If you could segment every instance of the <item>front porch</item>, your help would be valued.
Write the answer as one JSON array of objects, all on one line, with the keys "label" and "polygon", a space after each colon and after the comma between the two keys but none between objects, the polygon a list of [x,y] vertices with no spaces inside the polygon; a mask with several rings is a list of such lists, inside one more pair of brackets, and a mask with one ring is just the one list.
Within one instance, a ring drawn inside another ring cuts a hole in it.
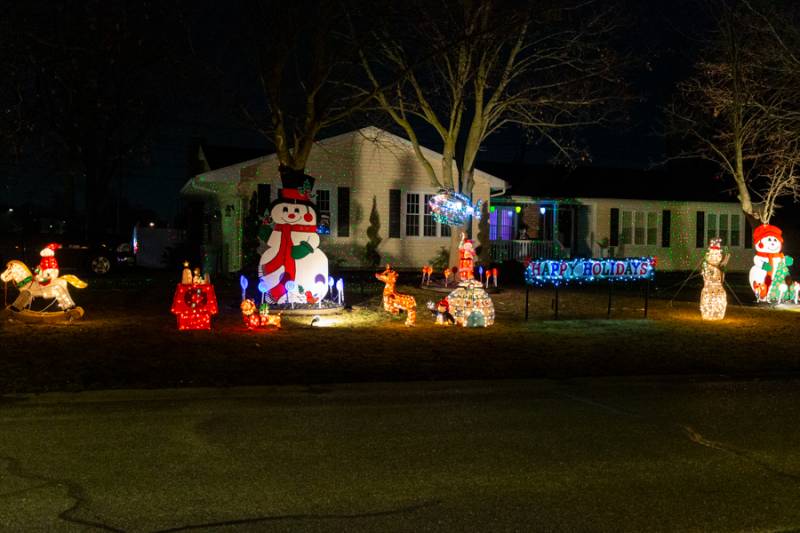
[{"label": "front porch", "polygon": [[569,257],[569,250],[565,251],[558,241],[528,240],[494,240],[490,241],[492,259],[497,262],[502,262],[510,260],[523,261],[528,258],[533,259],[555,259],[565,257]]},{"label": "front porch", "polygon": [[489,231],[491,256],[494,261],[501,262],[510,260],[523,261],[527,259],[552,259],[568,257],[580,252],[575,250],[578,205],[569,201],[545,199],[538,199],[522,196],[509,196],[493,199],[489,212]]}]

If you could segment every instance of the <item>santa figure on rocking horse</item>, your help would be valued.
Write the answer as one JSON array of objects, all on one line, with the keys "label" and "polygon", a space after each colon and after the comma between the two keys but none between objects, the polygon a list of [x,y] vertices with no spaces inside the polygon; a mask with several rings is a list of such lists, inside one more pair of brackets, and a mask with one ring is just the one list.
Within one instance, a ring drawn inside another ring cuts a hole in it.
[{"label": "santa figure on rocking horse", "polygon": [[[12,282],[19,291],[18,297],[8,308],[11,312],[20,316],[39,319],[51,317],[64,317],[68,320],[83,317],[83,309],[76,306],[69,293],[67,286],[69,284],[77,288],[85,288],[87,284],[75,276],[71,275],[59,276],[59,267],[55,257],[55,250],[61,247],[58,243],[50,243],[40,253],[41,259],[39,264],[32,272],[22,261],[14,260],[8,262],[5,269],[0,275],[0,281],[7,283]],[[54,299],[61,311],[51,312],[40,312],[29,310],[32,303],[36,297],[47,299]]]}]

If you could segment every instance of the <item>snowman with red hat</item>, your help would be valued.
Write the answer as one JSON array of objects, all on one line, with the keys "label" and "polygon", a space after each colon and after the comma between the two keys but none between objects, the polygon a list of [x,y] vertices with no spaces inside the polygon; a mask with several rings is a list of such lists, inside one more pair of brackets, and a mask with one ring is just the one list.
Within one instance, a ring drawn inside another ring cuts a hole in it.
[{"label": "snowman with red hat", "polygon": [[783,242],[782,231],[778,227],[767,224],[763,224],[755,229],[753,233],[753,242],[756,253],[753,260],[755,265],[750,269],[749,278],[750,285],[754,292],[758,301],[767,301],[775,273],[782,264],[786,267],[791,266],[793,262],[793,258],[782,253]]},{"label": "snowman with red hat", "polygon": [[267,247],[259,261],[259,274],[267,288],[266,297],[271,303],[318,302],[328,293],[328,261],[326,255],[319,249],[318,218],[316,207],[311,198],[315,179],[297,170],[280,167],[282,186],[279,197],[271,203],[269,209],[269,228],[266,235]]},{"label": "snowman with red hat", "polygon": [[55,250],[61,248],[61,244],[51,243],[40,251],[41,260],[39,264],[34,270],[34,278],[39,285],[44,287],[48,285],[53,281],[58,278],[60,273],[58,264],[55,258]]}]

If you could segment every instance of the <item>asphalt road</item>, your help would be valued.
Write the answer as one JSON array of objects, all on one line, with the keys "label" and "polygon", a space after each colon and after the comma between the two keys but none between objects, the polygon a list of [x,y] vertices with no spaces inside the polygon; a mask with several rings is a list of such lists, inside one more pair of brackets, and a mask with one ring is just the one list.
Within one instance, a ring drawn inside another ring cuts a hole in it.
[{"label": "asphalt road", "polygon": [[0,399],[0,530],[7,531],[393,531],[785,531],[800,530],[800,381],[732,381],[682,378],[678,380],[623,379],[470,383],[376,384],[309,389],[301,388],[107,392],[11,397]]}]

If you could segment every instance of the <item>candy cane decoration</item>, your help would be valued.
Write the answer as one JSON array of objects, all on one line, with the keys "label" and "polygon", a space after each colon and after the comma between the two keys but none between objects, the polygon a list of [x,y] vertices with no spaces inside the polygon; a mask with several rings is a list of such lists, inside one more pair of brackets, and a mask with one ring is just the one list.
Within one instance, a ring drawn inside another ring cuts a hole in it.
[{"label": "candy cane decoration", "polygon": [[498,270],[496,267],[492,269],[492,273],[494,286],[496,289],[498,285]]},{"label": "candy cane decoration", "polygon": [[429,285],[430,283],[431,275],[433,271],[433,270],[432,266],[428,265],[424,265],[422,269],[422,284],[424,284]]}]

